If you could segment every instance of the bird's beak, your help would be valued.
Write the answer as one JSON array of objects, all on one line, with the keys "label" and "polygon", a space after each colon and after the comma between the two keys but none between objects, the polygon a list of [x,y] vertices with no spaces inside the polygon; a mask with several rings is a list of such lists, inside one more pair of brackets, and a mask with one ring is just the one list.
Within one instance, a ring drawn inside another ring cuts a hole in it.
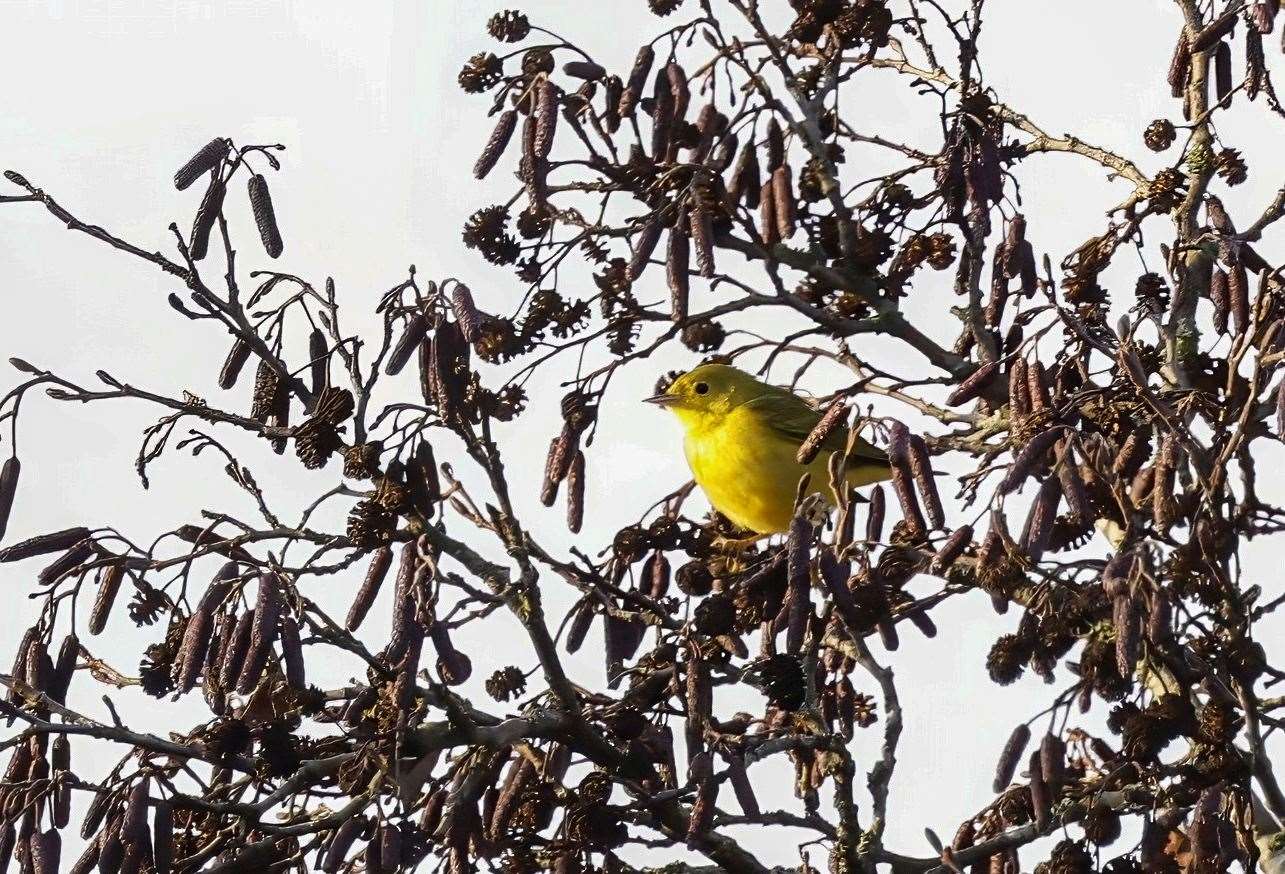
[{"label": "bird's beak", "polygon": [[668,407],[677,403],[679,399],[673,395],[664,393],[643,399],[643,402],[662,407]]}]

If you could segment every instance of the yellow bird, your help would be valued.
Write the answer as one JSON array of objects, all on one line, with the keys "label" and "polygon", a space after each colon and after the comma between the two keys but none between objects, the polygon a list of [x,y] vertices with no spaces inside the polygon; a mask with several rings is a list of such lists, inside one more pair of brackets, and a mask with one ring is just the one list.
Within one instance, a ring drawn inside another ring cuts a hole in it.
[{"label": "yellow bird", "polygon": [[[799,465],[796,456],[801,445],[823,414],[786,389],[769,385],[732,366],[706,363],[676,379],[665,393],[645,400],[673,411],[685,429],[685,455],[695,479],[715,509],[739,526],[761,534],[784,532],[789,528],[798,484],[804,472],[811,473],[810,488],[831,503],[827,467],[831,452],[845,449],[848,437],[846,428],[835,429],[810,465]],[[888,479],[891,470],[885,453],[859,437],[853,458],[849,458],[846,479],[853,487]]]}]

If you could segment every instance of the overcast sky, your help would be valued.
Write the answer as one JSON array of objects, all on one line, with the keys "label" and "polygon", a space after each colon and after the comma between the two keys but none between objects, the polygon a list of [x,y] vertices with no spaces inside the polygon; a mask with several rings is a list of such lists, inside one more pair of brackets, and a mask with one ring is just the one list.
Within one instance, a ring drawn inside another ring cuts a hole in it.
[{"label": "overcast sky", "polygon": [[[475,182],[468,171],[489,130],[485,100],[462,94],[454,77],[468,55],[493,45],[483,31],[490,4],[411,0],[354,4],[322,0],[228,0],[220,3],[147,0],[0,0],[0,30],[8,35],[0,63],[6,98],[0,118],[0,165],[20,171],[78,215],[149,249],[172,251],[169,222],[187,228],[200,191],[175,192],[173,170],[212,136],[286,145],[282,170],[270,179],[287,247],[279,267],[315,281],[334,276],[349,325],[369,325],[372,305],[415,264],[424,278],[458,276],[472,286],[482,306],[507,312],[522,291],[516,280],[460,246],[459,230],[468,213],[508,194],[508,181]],[[26,204],[0,207],[0,348],[91,384],[96,368],[170,394],[185,389],[221,402],[213,381],[228,338],[169,311],[163,297],[178,288],[153,268],[63,229],[44,210]],[[1067,131],[1134,157],[1149,171],[1161,164],[1141,146],[1141,131],[1152,117],[1176,112],[1163,79],[1177,14],[1162,0],[994,0],[982,43],[988,83],[1055,135]],[[918,855],[930,853],[921,830],[930,825],[947,837],[958,820],[989,799],[992,763],[1011,726],[1041,708],[1050,691],[1029,679],[1002,690],[988,682],[981,665],[990,642],[1017,619],[996,616],[981,596],[941,610],[942,633],[931,645],[909,632],[895,660],[908,717],[888,834],[890,848]],[[132,470],[141,430],[154,414],[138,404],[72,406],[34,397],[25,404],[18,437],[25,474],[8,540],[77,523],[114,526],[146,543],[167,525],[208,508],[245,508],[212,459],[174,452],[158,463],[146,493]],[[632,368],[604,409],[604,425],[592,450],[587,544],[604,546],[634,506],[644,506],[687,478],[673,423],[637,403],[660,372],[694,360],[677,354]],[[1032,160],[1022,178],[1036,249],[1060,257],[1100,227],[1103,213],[1125,194],[1095,166],[1067,156]],[[659,27],[642,0],[532,0],[521,5],[534,22],[564,34],[613,70],[626,71],[639,35]],[[539,511],[535,496],[558,394],[537,382],[529,418],[500,434],[523,505],[563,545],[561,510]],[[936,119],[880,95],[857,96],[870,126],[935,149]],[[1265,203],[1279,183],[1268,160],[1277,133],[1261,129],[1247,141],[1251,181],[1227,197],[1230,206]],[[336,477],[251,462],[260,481],[289,508]],[[88,644],[128,673],[153,631],[139,635],[119,610],[109,634]],[[0,568],[0,588],[9,600],[0,638],[12,639],[35,615],[23,597],[32,569]],[[162,732],[177,725],[173,717],[126,692],[115,696],[138,725]],[[524,652],[516,638],[496,633],[474,674],[478,679]],[[245,269],[264,265],[245,215],[235,215]],[[770,861],[788,863],[796,854],[780,840],[761,833],[749,839]],[[909,298],[910,315],[942,312],[943,288]],[[889,366],[906,363],[895,347],[875,342],[857,351]],[[878,742],[877,727],[858,739],[859,769],[867,766]],[[930,316],[925,329],[949,344],[957,326]],[[351,581],[332,580],[336,591],[318,596],[343,610]],[[1271,125],[1264,113],[1232,115],[1223,128],[1234,134],[1241,119]],[[577,660],[586,682],[600,682],[600,664]],[[1140,267],[1132,261],[1115,277],[1129,288]],[[591,282],[588,273],[564,272],[568,288]],[[99,717],[106,711],[94,695],[79,703]]]}]

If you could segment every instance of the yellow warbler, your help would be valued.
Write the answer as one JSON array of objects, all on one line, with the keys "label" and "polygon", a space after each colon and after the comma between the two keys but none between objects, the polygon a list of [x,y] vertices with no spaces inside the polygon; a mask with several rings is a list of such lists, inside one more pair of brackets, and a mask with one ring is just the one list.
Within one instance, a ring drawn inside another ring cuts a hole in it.
[{"label": "yellow warbler", "polygon": [[[767,384],[732,366],[707,363],[677,378],[665,393],[646,400],[674,411],[685,429],[685,454],[695,480],[715,508],[737,525],[763,535],[788,530],[798,484],[805,471],[811,474],[810,489],[830,501],[827,466],[831,452],[845,449],[848,434],[842,427],[830,435],[813,461],[805,466],[797,462],[798,449],[823,415],[788,390]],[[847,481],[857,487],[890,477],[887,455],[860,438],[848,462]]]}]

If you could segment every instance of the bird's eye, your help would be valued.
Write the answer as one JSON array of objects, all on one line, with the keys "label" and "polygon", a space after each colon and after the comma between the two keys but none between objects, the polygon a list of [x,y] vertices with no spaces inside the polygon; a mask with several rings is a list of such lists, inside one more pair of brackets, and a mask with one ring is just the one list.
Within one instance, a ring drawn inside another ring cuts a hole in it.
[{"label": "bird's eye", "polygon": [[694,391],[698,394],[703,395],[709,392],[709,388],[708,384],[703,382],[698,382],[694,387]]}]

